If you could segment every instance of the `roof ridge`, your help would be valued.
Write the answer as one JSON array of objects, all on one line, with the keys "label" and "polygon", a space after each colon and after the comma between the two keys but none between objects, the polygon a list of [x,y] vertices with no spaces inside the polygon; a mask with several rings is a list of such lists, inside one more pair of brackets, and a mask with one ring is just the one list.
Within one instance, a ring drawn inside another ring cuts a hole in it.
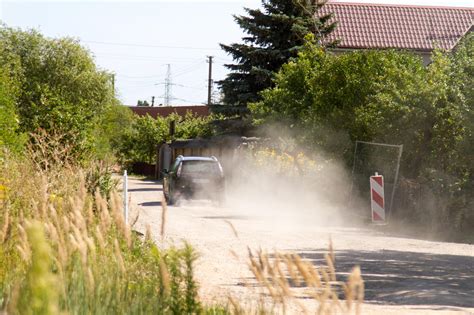
[{"label": "roof ridge", "polygon": [[442,6],[435,6],[404,4],[400,4],[378,3],[355,2],[336,1],[333,1],[329,0],[325,5],[346,5],[363,6],[386,7],[409,8],[432,9],[443,9],[464,10],[474,11],[474,7]]}]

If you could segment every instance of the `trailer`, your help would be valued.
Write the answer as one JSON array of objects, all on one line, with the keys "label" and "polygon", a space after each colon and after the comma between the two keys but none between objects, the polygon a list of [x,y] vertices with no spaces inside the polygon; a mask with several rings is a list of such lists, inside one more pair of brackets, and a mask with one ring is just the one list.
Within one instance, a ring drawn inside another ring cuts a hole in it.
[{"label": "trailer", "polygon": [[168,143],[164,143],[158,146],[157,155],[155,175],[156,178],[161,179],[162,177],[162,173],[165,169],[169,170],[171,164],[179,155],[186,156],[201,156],[206,157],[215,156],[220,162],[225,170],[230,170],[233,163],[239,158],[239,154],[242,150],[246,150],[250,146],[258,144],[261,139],[253,137],[227,136],[217,136],[207,139],[199,139],[175,140]]}]

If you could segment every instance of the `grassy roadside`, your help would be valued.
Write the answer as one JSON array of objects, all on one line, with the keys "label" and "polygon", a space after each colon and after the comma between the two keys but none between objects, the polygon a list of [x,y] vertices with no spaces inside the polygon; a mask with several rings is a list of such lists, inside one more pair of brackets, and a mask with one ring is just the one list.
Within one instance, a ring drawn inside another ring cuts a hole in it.
[{"label": "grassy roadside", "polygon": [[[258,301],[237,301],[230,296],[227,305],[204,305],[198,297],[198,284],[195,280],[193,266],[198,254],[187,244],[180,248],[159,249],[148,234],[143,238],[134,233],[123,221],[120,196],[116,192],[117,185],[107,169],[100,165],[91,165],[87,168],[59,163],[36,163],[34,158],[7,158],[0,165],[3,185],[7,188],[5,201],[0,207],[0,314],[250,314],[269,314],[286,310],[287,304],[298,303],[295,292],[305,287],[306,296],[317,301],[317,311],[322,314],[359,312],[358,306],[363,298],[363,282],[358,269],[354,269],[353,275],[346,284],[336,280],[333,250],[327,256],[327,267],[315,267],[297,255],[277,253],[270,255],[261,252],[250,254],[249,267],[261,292],[262,299]],[[250,303],[257,306],[249,308],[241,307]],[[302,313],[309,311],[301,306]]]},{"label": "grassy roadside", "polygon": [[56,314],[61,313],[84,314],[132,314],[155,313],[183,314],[222,313],[225,309],[204,307],[197,297],[197,285],[193,276],[193,265],[196,255],[190,246],[161,250],[149,239],[139,239],[122,220],[119,197],[113,189],[101,195],[99,187],[92,187],[97,181],[90,180],[88,170],[73,165],[58,165],[42,168],[27,159],[6,159],[1,166],[1,173],[8,192],[0,213],[0,311],[10,314]]}]

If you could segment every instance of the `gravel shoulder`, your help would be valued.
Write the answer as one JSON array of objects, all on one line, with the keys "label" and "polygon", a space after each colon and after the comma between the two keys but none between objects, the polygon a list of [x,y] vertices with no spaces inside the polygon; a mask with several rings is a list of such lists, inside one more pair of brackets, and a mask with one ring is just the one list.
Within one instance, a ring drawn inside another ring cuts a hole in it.
[{"label": "gravel shoulder", "polygon": [[[162,209],[162,187],[158,182],[129,178],[129,187],[132,210],[132,218],[139,213],[135,229],[144,232],[148,224],[154,238],[160,246],[179,245],[184,241],[188,242],[200,253],[196,266],[196,277],[200,284],[200,295],[205,302],[226,302],[229,295],[242,302],[256,299],[257,293],[255,288],[250,288],[244,285],[253,279],[247,267],[248,249],[297,253],[316,264],[321,262],[331,239],[335,250],[337,272],[342,279],[355,265],[360,265],[366,288],[363,314],[470,314],[474,314],[474,245],[436,242],[389,236],[382,231],[348,226],[321,226],[309,217],[295,221],[291,215],[271,216],[254,213],[244,213],[229,206],[217,207],[207,201],[197,201],[167,207],[164,241],[160,236]],[[312,302],[302,301],[308,305]]]}]

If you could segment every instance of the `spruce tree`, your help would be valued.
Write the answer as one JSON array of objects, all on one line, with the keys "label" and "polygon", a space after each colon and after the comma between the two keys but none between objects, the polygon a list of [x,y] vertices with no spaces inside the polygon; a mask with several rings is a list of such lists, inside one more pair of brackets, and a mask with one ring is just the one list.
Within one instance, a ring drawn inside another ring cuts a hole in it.
[{"label": "spruce tree", "polygon": [[297,52],[303,47],[305,35],[312,32],[321,43],[334,28],[336,23],[329,23],[330,15],[318,16],[318,10],[325,4],[317,0],[262,0],[262,9],[254,9],[244,8],[248,16],[234,16],[235,20],[247,35],[242,38],[243,43],[236,43],[229,45],[221,44],[221,48],[233,57],[235,64],[224,65],[231,71],[224,80],[218,82],[224,94],[223,102],[228,105],[246,105],[250,102],[254,102],[260,99],[259,92],[272,86],[272,76],[291,58],[297,56]]}]

